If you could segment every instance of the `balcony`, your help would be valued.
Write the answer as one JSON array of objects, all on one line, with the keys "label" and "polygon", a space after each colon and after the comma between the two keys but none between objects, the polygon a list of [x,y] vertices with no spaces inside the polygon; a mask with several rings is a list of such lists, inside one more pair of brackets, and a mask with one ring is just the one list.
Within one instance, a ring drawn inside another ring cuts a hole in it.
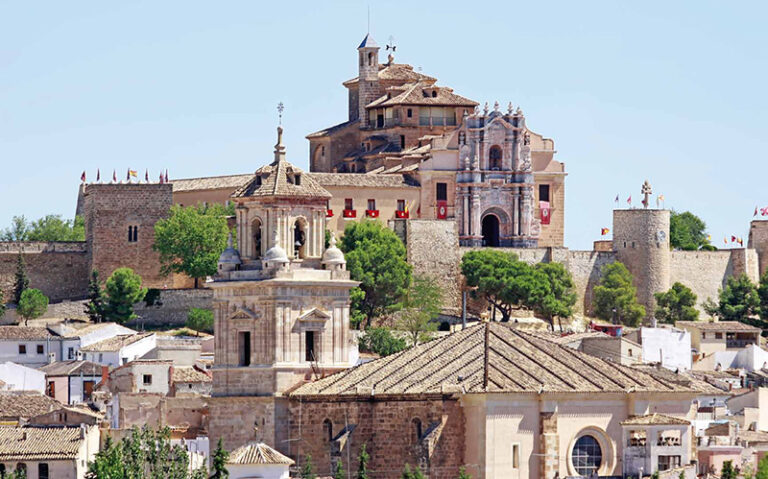
[{"label": "balcony", "polygon": [[373,210],[366,210],[365,212],[367,217],[372,218],[378,218],[379,216],[379,210],[375,209]]},{"label": "balcony", "polygon": [[352,209],[344,209],[343,212],[343,217],[346,218],[356,218],[356,210]]},{"label": "balcony", "polygon": [[409,212],[407,211],[401,211],[399,210],[395,212],[395,214],[396,218],[401,219],[408,219],[409,217]]},{"label": "balcony", "polygon": [[746,347],[750,345],[757,344],[757,340],[753,339],[726,339],[726,348],[731,349],[740,349]]},{"label": "balcony", "polygon": [[419,126],[428,126],[432,127],[435,126],[456,126],[456,117],[419,117]]},{"label": "balcony", "polygon": [[333,217],[334,215],[333,210],[331,209],[327,209],[326,212],[326,217],[329,218]]}]

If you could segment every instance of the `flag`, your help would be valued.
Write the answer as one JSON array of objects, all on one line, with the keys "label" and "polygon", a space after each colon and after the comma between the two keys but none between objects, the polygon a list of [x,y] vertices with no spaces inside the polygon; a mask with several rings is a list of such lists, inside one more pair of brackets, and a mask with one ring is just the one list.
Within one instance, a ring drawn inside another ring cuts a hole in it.
[{"label": "flag", "polygon": [[753,217],[756,217],[758,214],[758,206],[756,206],[754,212]]},{"label": "flag", "polygon": [[162,184],[164,183],[164,177],[162,171],[159,176],[159,183]]},{"label": "flag", "polygon": [[724,244],[727,245],[728,241],[727,242],[727,237],[724,237]]},{"label": "flag", "polygon": [[137,176],[137,172],[138,171],[129,169],[128,172],[128,178],[126,179],[130,179],[132,177],[136,178]]},{"label": "flag", "polygon": [[96,181],[99,182],[100,182],[100,169],[97,169],[97,176]]},{"label": "flag", "polygon": [[738,243],[741,244],[739,245],[743,247],[743,240],[740,236],[740,238],[738,238]]},{"label": "flag", "polygon": [[165,173],[164,182],[167,183],[169,182],[168,171],[166,168]]},{"label": "flag", "polygon": [[601,236],[605,236],[606,235],[610,232],[609,228],[601,228]]},{"label": "flag", "polygon": [[659,194],[658,196],[658,200],[661,202],[662,202],[666,199],[665,198],[663,194]]},{"label": "flag", "polygon": [[112,180],[115,184],[117,181],[117,179],[116,172],[117,171],[113,170],[113,180]]},{"label": "flag", "polygon": [[766,207],[761,209],[761,215],[764,216],[768,216],[768,207]]},{"label": "flag", "polygon": [[148,184],[149,180],[148,169],[145,169],[145,180]]},{"label": "flag", "polygon": [[731,238],[731,242],[736,242],[737,240],[737,238],[736,237],[732,235]]},{"label": "flag", "polygon": [[551,218],[551,212],[550,203],[547,201],[539,201],[540,215],[540,221],[542,225],[549,225]]},{"label": "flag", "polygon": [[641,200],[641,204],[645,207],[647,208],[649,206],[648,203],[647,198],[643,198],[645,199]]},{"label": "flag", "polygon": [[631,194],[627,200],[627,204],[631,206],[632,203],[632,199]]},{"label": "flag", "polygon": [[86,181],[86,173],[84,170],[81,175],[81,182],[85,183]]},{"label": "flag", "polygon": [[619,194],[617,194],[614,201],[617,205],[619,202]]},{"label": "flag", "polygon": [[710,235],[707,236],[707,241],[711,242],[712,238],[712,236]]}]

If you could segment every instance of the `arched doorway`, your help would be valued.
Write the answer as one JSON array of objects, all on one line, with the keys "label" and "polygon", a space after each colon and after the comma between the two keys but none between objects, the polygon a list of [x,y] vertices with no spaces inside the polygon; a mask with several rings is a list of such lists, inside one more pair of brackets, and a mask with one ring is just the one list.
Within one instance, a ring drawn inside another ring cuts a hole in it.
[{"label": "arched doorway", "polygon": [[252,226],[252,241],[253,239],[252,248],[253,248],[252,255],[254,259],[262,258],[262,224],[261,220],[257,218],[253,221]]},{"label": "arched doorway", "polygon": [[297,219],[294,225],[294,258],[298,259],[306,257],[306,222],[302,219]]},{"label": "arched doorway", "polygon": [[483,246],[498,247],[500,243],[499,238],[499,218],[493,214],[487,214],[482,220],[482,226]]},{"label": "arched doorway", "polygon": [[502,151],[501,147],[497,145],[493,145],[490,149],[489,154],[489,169],[494,170],[501,170],[502,164]]}]

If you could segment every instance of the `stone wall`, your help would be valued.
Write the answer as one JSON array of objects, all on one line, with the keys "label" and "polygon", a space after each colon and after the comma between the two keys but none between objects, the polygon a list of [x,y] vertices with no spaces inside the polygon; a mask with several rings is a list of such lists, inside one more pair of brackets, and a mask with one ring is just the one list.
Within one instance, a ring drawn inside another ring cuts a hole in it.
[{"label": "stone wall", "polygon": [[697,296],[699,307],[708,297],[717,302],[719,288],[723,287],[727,278],[733,274],[733,265],[730,250],[708,252],[704,251],[673,251],[671,255],[671,268],[670,285],[679,282],[690,288]]},{"label": "stone wall", "polygon": [[230,451],[250,441],[262,441],[286,455],[290,452],[287,434],[289,430],[288,407],[288,400],[284,398],[265,396],[241,396],[239,397],[214,397],[206,398],[209,410],[209,436],[211,444],[217,444],[218,440],[222,438],[224,448]]},{"label": "stone wall", "polygon": [[88,261],[85,242],[5,242],[0,244],[0,290],[3,294],[4,301],[10,301],[13,296],[15,278],[19,253],[23,252],[27,272],[30,282],[30,287],[39,289],[52,301],[83,298],[87,294],[88,276]]},{"label": "stone wall", "polygon": [[[347,400],[336,397],[330,397],[324,400],[303,400],[293,397],[290,403],[290,456],[300,464],[307,455],[311,455],[318,475],[331,475],[332,461],[342,461],[345,471],[355,471],[358,466],[357,458],[364,443],[370,456],[370,477],[378,479],[400,478],[405,464],[419,467],[432,479],[452,479],[458,476],[459,467],[464,466],[465,434],[465,419],[461,404],[455,398],[404,400]],[[327,429],[329,420],[331,431]]]},{"label": "stone wall", "polygon": [[756,250],[759,257],[759,267],[760,275],[768,271],[768,220],[753,220],[750,225],[750,230],[748,242],[748,247]]},{"label": "stone wall", "polygon": [[160,290],[160,296],[156,305],[148,306],[143,302],[135,304],[135,313],[142,319],[133,323],[153,327],[164,326],[182,326],[186,323],[188,311],[192,308],[212,309],[213,292],[209,289],[202,288],[198,289],[172,289]]}]

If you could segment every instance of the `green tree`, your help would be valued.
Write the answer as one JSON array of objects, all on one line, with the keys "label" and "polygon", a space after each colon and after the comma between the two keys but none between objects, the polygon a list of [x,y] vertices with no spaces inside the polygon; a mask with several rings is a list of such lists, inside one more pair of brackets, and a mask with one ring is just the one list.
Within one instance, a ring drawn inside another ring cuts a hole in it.
[{"label": "green tree", "polygon": [[316,479],[317,475],[314,472],[312,460],[311,455],[307,454],[305,458],[304,464],[301,470],[301,479]]},{"label": "green tree", "polygon": [[345,472],[343,467],[342,460],[338,460],[335,467],[333,479],[347,479],[346,476],[346,472]]},{"label": "green tree", "polygon": [[758,292],[759,302],[759,313],[760,317],[764,323],[768,323],[768,269],[762,276],[761,276],[757,292]]},{"label": "green tree", "polygon": [[411,267],[406,260],[406,249],[398,236],[379,222],[370,220],[363,220],[359,222],[351,222],[347,225],[339,248],[345,253],[348,269],[353,280],[360,281],[360,290],[364,293],[363,297],[357,296],[352,305],[365,319],[365,327],[370,326],[372,319],[399,310],[411,281]]},{"label": "green tree", "polygon": [[461,268],[463,274],[469,287],[474,288],[471,292],[472,297],[481,297],[501,312],[503,322],[509,321],[512,311],[518,309],[533,309],[534,305],[542,303],[544,298],[550,290],[550,286],[546,274],[519,260],[514,253],[488,249],[467,252],[462,259]]},{"label": "green tree", "polygon": [[370,457],[366,449],[366,444],[364,443],[361,448],[358,458],[358,464],[357,479],[369,479],[368,463],[370,459]]},{"label": "green tree", "polygon": [[31,223],[29,227],[28,236],[29,241],[56,242],[71,241],[85,241],[85,234],[84,221],[82,217],[76,216],[74,220],[65,220],[59,215],[47,215]]},{"label": "green tree", "polygon": [[421,471],[418,467],[411,469],[411,466],[407,463],[401,476],[401,479],[425,479]]},{"label": "green tree", "polygon": [[14,216],[12,219],[12,225],[8,228],[4,229],[0,235],[1,241],[12,242],[19,242],[28,241],[29,237],[29,225],[24,215],[20,216]]},{"label": "green tree", "polygon": [[713,319],[718,316],[719,308],[719,304],[709,297],[702,303],[702,308],[707,315]]},{"label": "green tree", "polygon": [[654,294],[657,305],[655,312],[655,317],[662,322],[672,324],[678,321],[694,321],[698,320],[699,312],[695,307],[697,299],[696,294],[689,288],[679,282],[675,282],[668,291]]},{"label": "green tree", "polygon": [[645,315],[646,311],[644,307],[637,303],[636,289],[632,282],[632,276],[625,266],[619,261],[603,266],[601,279],[599,285],[594,288],[593,297],[593,307],[595,315],[604,320],[613,321],[630,326],[637,326]]},{"label": "green tree", "polygon": [[466,472],[466,469],[463,465],[459,470],[459,477],[458,475],[457,479],[472,479],[472,476]]},{"label": "green tree", "polygon": [[49,299],[40,290],[29,288],[23,292],[17,308],[17,313],[24,321],[26,327],[28,320],[37,318],[43,315],[47,310]]},{"label": "green tree", "polygon": [[22,252],[20,252],[17,258],[17,266],[15,275],[14,290],[14,301],[18,304],[21,298],[22,293],[29,287],[29,279],[26,270],[26,264]]},{"label": "green tree", "polygon": [[397,353],[407,348],[407,342],[402,338],[395,337],[392,333],[391,330],[385,327],[374,327],[366,330],[364,334],[359,339],[359,345],[361,349],[377,354],[382,357]]},{"label": "green tree", "polygon": [[563,332],[562,321],[563,318],[570,318],[573,314],[573,307],[576,303],[577,299],[577,295],[574,291],[574,284],[572,276],[562,263],[541,263],[536,265],[535,269],[539,272],[544,274],[548,283],[548,289],[545,295],[536,297],[530,298],[534,311],[548,321],[552,330],[554,331],[554,322],[557,317],[560,329]]},{"label": "green tree", "polygon": [[136,318],[133,308],[134,304],[142,300],[146,296],[147,289],[142,287],[142,278],[130,268],[117,268],[107,280],[105,289],[106,293],[106,304],[104,317],[109,320],[117,322],[121,324]]},{"label": "green tree", "polygon": [[709,244],[708,237],[706,230],[706,224],[697,216],[689,212],[678,213],[673,210],[670,216],[670,243],[672,248],[687,250],[697,250]]},{"label": "green tree", "polygon": [[411,286],[405,296],[403,303],[403,309],[397,313],[396,326],[398,330],[404,331],[408,334],[412,346],[430,340],[438,325],[433,321],[440,313],[443,301],[442,289],[432,276],[415,276]]},{"label": "green tree", "polygon": [[755,479],[768,479],[768,455],[764,455],[759,461],[757,469],[755,476]]},{"label": "green tree", "polygon": [[757,289],[745,273],[737,277],[729,277],[726,282],[726,286],[720,291],[719,300],[718,315],[722,320],[737,321],[748,323],[752,321],[752,316],[757,313],[760,300]]},{"label": "green tree", "polygon": [[152,247],[160,254],[161,270],[162,274],[183,273],[194,279],[196,289],[199,285],[199,279],[216,273],[219,256],[226,247],[229,230],[225,216],[202,214],[198,208],[192,207],[185,208],[177,205],[172,207],[170,217],[159,221],[155,225],[155,241]]},{"label": "green tree", "polygon": [[191,308],[188,313],[186,324],[186,327],[195,331],[200,332],[213,333],[214,319],[213,311],[208,309],[196,308]]},{"label": "green tree", "polygon": [[222,439],[219,438],[216,448],[212,457],[212,472],[211,479],[225,479],[229,477],[229,473],[226,468],[226,464],[229,458],[229,454],[224,448]]},{"label": "green tree", "polygon": [[222,217],[228,217],[235,216],[235,202],[230,202],[227,204],[214,203],[198,204],[197,209],[199,213],[205,215],[209,216]]},{"label": "green tree", "polygon": [[99,323],[105,320],[105,299],[103,290],[100,284],[98,271],[93,270],[89,281],[88,290],[88,301],[85,306],[85,311],[84,311],[92,322]]},{"label": "green tree", "polygon": [[736,479],[737,475],[736,471],[733,466],[733,462],[730,460],[724,461],[721,469],[721,473],[720,478],[723,479]]}]

